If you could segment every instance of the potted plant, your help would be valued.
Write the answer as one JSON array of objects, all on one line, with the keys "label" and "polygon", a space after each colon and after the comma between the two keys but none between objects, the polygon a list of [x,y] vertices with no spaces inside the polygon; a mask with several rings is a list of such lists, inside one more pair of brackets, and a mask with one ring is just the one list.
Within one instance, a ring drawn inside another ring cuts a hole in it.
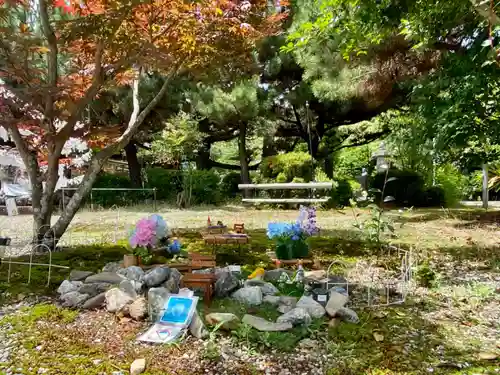
[{"label": "potted plant", "polygon": [[286,260],[304,258],[308,256],[309,252],[309,246],[307,242],[307,238],[320,231],[316,224],[316,211],[314,207],[307,208],[301,205],[298,220],[294,223],[269,223],[267,232],[268,238],[275,241],[276,249],[276,255],[277,259]]}]

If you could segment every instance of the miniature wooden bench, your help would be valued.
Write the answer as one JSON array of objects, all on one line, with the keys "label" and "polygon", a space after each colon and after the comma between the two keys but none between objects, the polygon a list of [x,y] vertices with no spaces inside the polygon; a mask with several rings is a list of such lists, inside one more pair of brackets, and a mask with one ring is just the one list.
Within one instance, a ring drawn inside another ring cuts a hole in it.
[{"label": "miniature wooden bench", "polygon": [[[181,281],[181,286],[186,287],[199,288],[203,289],[203,298],[205,305],[210,306],[215,289],[215,267],[216,265],[215,256],[196,254],[198,253],[190,253],[189,255],[188,272],[183,274]],[[193,273],[192,271],[198,269],[202,269],[204,268],[212,268],[213,272],[206,274]]]}]

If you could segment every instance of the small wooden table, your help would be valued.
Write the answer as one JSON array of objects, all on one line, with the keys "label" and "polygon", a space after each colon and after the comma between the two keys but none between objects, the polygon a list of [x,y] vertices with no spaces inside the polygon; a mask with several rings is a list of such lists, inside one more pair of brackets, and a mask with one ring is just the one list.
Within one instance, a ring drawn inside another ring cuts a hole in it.
[{"label": "small wooden table", "polygon": [[251,237],[246,234],[202,234],[202,237],[206,245],[213,245],[213,253],[215,254],[217,246],[224,245],[238,245],[239,251],[241,251],[241,245],[250,244]]}]

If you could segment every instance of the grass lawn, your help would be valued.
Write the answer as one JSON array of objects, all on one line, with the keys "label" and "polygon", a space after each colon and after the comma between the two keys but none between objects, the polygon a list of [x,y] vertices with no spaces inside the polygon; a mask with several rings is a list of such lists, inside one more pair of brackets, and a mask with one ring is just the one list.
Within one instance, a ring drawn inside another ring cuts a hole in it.
[{"label": "grass lawn", "polygon": [[[377,309],[359,309],[360,323],[329,327],[327,320],[314,321],[309,327],[299,327],[284,333],[261,333],[243,326],[231,333],[216,331],[204,345],[187,338],[176,345],[165,347],[138,346],[134,341],[143,324],[119,320],[104,312],[89,312],[78,314],[49,305],[42,305],[4,317],[0,324],[17,334],[23,347],[16,360],[20,367],[37,372],[39,367],[51,369],[48,374],[102,374],[127,369],[130,362],[139,356],[147,357],[149,374],[200,374],[209,369],[212,373],[223,374],[231,356],[224,351],[228,348],[243,347],[246,354],[233,364],[231,374],[265,374],[259,361],[269,363],[270,373],[274,373],[273,361],[294,369],[301,367],[299,356],[308,351],[300,345],[305,338],[311,339],[317,346],[309,354],[323,356],[309,361],[320,364],[322,373],[333,374],[496,374],[500,349],[500,293],[500,254],[498,242],[500,211],[458,210],[416,210],[409,213],[390,212],[387,217],[395,223],[395,236],[385,236],[384,241],[412,251],[418,262],[414,276],[424,287],[416,287],[404,305]],[[244,222],[252,239],[251,246],[243,247],[241,252],[231,245],[217,250],[218,264],[244,264],[246,270],[270,264],[266,252],[273,244],[266,239],[265,228],[269,221],[295,220],[296,211],[262,210],[248,210],[237,207],[178,211],[163,208],[159,211],[169,222],[189,251],[206,251],[198,233],[209,215],[213,221],[221,220],[225,223]],[[341,260],[350,265],[360,261],[371,262],[380,258],[380,251],[353,227],[354,218],[350,210],[318,212],[318,223],[322,230],[319,236],[310,239],[311,252],[325,267],[333,260]],[[33,267],[31,284],[26,286],[28,267],[13,266],[11,283],[6,282],[6,265],[0,267],[0,289],[5,304],[31,295],[51,295],[70,271],[53,269],[50,287],[46,287],[46,269]],[[66,265],[75,269],[97,271],[107,262],[120,260],[126,251],[124,239],[112,245],[74,246],[66,252],[53,254],[53,264]],[[145,214],[139,210],[127,212],[103,212],[99,217],[85,212],[78,214],[69,233],[73,236],[101,237],[119,228],[117,238],[123,238],[127,228]],[[241,318],[247,311],[274,320],[278,314],[270,305],[251,310],[230,300],[214,301],[210,311],[232,312]],[[369,214],[363,210],[357,220],[364,220]],[[190,367],[189,363],[198,363],[200,370]],[[47,261],[47,256],[41,256],[36,261]],[[303,368],[302,373],[315,373]]]}]

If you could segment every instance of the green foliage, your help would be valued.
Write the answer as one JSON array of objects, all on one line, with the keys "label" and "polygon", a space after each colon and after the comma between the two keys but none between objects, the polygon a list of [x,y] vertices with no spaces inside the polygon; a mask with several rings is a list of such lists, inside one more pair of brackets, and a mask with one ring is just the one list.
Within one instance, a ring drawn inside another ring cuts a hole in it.
[{"label": "green foliage", "polygon": [[147,187],[153,188],[157,188],[157,199],[164,201],[171,201],[175,199],[177,195],[182,189],[183,172],[177,170],[170,170],[162,168],[150,168],[146,169],[147,179]]},{"label": "green foliage", "polygon": [[141,150],[140,155],[151,163],[158,164],[178,164],[184,161],[188,157],[194,155],[201,144],[202,138],[202,134],[198,129],[198,121],[188,114],[182,111],[172,117],[165,123],[165,129],[156,135],[149,150]]},{"label": "green foliage", "polygon": [[349,181],[345,179],[336,179],[333,183],[333,187],[330,193],[330,199],[327,204],[328,207],[332,207],[341,208],[348,206],[353,196],[353,191],[351,185]]},{"label": "green foliage", "polygon": [[183,186],[189,186],[191,190],[192,200],[192,204],[217,204],[221,202],[220,185],[220,176],[213,170],[208,171],[202,170],[192,170],[184,175],[185,185]]},{"label": "green foliage", "polygon": [[392,168],[387,172],[382,172],[375,175],[370,181],[370,187],[374,194],[375,203],[382,203],[382,191],[384,191],[384,198],[388,196],[395,198],[390,203],[400,206],[405,206],[409,207],[414,206],[419,206],[422,204],[425,188],[425,182],[423,176],[417,172],[405,170],[400,170]]},{"label": "green foliage", "polygon": [[436,173],[436,182],[442,189],[444,193],[444,202],[447,207],[451,207],[457,205],[466,195],[467,183],[467,179],[456,167],[451,164],[447,164],[437,168]]},{"label": "green foliage", "polygon": [[358,218],[359,214],[355,211],[356,205],[355,200],[351,200],[351,205],[355,222],[353,226],[361,232],[368,242],[372,243],[378,247],[380,247],[382,243],[382,236],[386,233],[394,234],[395,229],[392,220],[388,219],[383,208],[373,204],[369,204],[369,217],[361,222]]},{"label": "green foliage", "polygon": [[261,164],[261,172],[264,178],[280,180],[276,182],[291,182],[294,178],[298,177],[303,179],[307,182],[311,181],[313,169],[311,157],[307,152],[292,152],[290,153],[286,153],[265,158]]},{"label": "green foliage", "polygon": [[418,267],[415,273],[415,278],[419,286],[430,288],[431,288],[437,285],[436,284],[437,279],[435,271],[433,270],[428,262],[424,263]]},{"label": "green foliage", "polygon": [[339,178],[354,179],[361,175],[363,168],[367,168],[371,163],[372,152],[377,148],[377,142],[369,145],[343,149],[338,152],[335,156],[334,175]]},{"label": "green foliage", "polygon": [[236,172],[230,172],[223,176],[221,182],[220,189],[222,197],[227,198],[231,198],[235,197],[239,194],[240,190],[239,191],[238,186],[241,182],[241,177],[240,173]]}]

